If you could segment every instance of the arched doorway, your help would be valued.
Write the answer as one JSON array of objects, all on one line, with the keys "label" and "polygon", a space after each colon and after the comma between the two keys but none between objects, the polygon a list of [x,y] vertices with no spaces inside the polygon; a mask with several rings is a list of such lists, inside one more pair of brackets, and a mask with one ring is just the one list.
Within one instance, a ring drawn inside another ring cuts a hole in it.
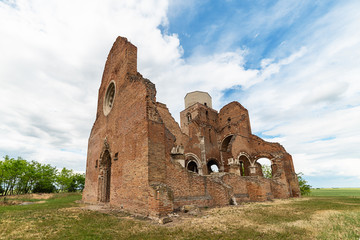
[{"label": "arched doorway", "polygon": [[218,162],[214,159],[210,159],[207,164],[208,175],[209,174],[213,172],[219,172],[219,166]]},{"label": "arched doorway", "polygon": [[106,203],[110,201],[110,195],[111,175],[111,159],[110,152],[106,149],[100,161],[99,168],[99,180],[98,185],[99,183],[98,196],[99,202]]},{"label": "arched doorway", "polygon": [[272,171],[273,165],[269,158],[262,157],[262,158],[257,159],[256,163],[258,163],[261,167],[259,173],[265,178],[272,178],[273,176],[273,169]]}]

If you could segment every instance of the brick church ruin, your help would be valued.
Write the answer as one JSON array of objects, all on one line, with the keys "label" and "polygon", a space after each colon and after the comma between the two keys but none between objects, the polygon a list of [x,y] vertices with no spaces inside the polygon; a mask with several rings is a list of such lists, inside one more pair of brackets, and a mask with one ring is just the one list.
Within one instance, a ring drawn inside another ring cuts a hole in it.
[{"label": "brick church ruin", "polygon": [[[83,202],[97,204],[102,203],[131,212],[152,217],[162,217],[185,205],[193,204],[200,207],[222,206],[250,201],[263,201],[278,198],[298,197],[300,193],[291,155],[280,144],[267,142],[252,134],[248,111],[239,102],[231,102],[218,111],[212,109],[212,100],[208,93],[197,91],[189,93],[185,96],[185,108],[180,114],[180,126],[171,115],[165,104],[157,102],[155,85],[137,72],[137,48],[124,38],[118,37],[108,55],[99,91],[96,119],[89,138],[86,171],[86,181],[83,197]],[[256,161],[261,158],[268,158],[271,162],[272,178],[264,178],[261,165]]]}]

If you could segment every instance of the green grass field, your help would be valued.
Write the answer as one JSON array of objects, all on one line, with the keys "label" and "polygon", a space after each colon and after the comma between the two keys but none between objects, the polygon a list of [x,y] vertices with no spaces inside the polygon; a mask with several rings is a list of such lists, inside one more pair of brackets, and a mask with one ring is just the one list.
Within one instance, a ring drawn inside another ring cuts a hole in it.
[{"label": "green grass field", "polygon": [[[185,215],[174,219],[174,222],[164,225],[160,225],[153,221],[132,217],[125,213],[114,211],[109,211],[105,213],[97,211],[91,211],[75,201],[81,199],[81,194],[56,194],[44,199],[35,199],[21,196],[7,200],[7,204],[0,204],[0,239],[141,239],[275,239],[360,239],[360,198],[357,190],[337,189],[325,191],[325,189],[318,189],[313,192],[314,196],[295,199],[277,200],[260,203],[248,203],[237,206],[232,206],[217,208],[201,209],[201,213],[197,216]],[[29,201],[29,198],[38,203],[30,205],[8,205],[10,201]],[[342,192],[349,195],[338,196]],[[0,197],[0,203],[5,200]]]},{"label": "green grass field", "polygon": [[321,188],[319,189],[312,189],[310,195],[313,196],[353,196],[360,197],[360,188]]}]

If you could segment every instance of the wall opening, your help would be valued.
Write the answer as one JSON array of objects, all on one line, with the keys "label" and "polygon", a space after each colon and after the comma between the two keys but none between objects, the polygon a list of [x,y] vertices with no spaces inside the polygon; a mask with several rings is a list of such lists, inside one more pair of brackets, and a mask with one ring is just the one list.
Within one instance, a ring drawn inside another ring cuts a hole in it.
[{"label": "wall opening", "polygon": [[272,166],[272,162],[267,158],[259,158],[256,162],[260,164],[261,166],[261,173],[264,178],[272,178],[273,174]]},{"label": "wall opening", "polygon": [[105,151],[100,161],[99,170],[99,180],[98,184],[99,184],[98,194],[99,202],[101,202],[105,203],[110,201],[110,196],[111,176],[111,158],[110,154],[108,150],[105,150]]},{"label": "wall opening", "polygon": [[211,129],[209,129],[209,142],[212,143],[211,134]]},{"label": "wall opening", "polygon": [[226,137],[222,142],[221,147],[221,151],[225,152],[230,151],[229,147],[231,140],[233,136],[234,135],[230,135]]},{"label": "wall opening", "polygon": [[239,158],[240,168],[240,175],[243,176],[250,176],[250,160],[245,155],[241,155]]},{"label": "wall opening", "polygon": [[196,162],[191,160],[192,161],[188,162],[187,167],[188,170],[193,172],[197,173],[199,172],[197,163]]},{"label": "wall opening", "polygon": [[191,114],[192,113],[187,113],[187,119],[188,123],[190,123],[192,119]]},{"label": "wall opening", "polygon": [[213,172],[219,172],[219,166],[218,162],[214,159],[210,159],[212,160],[209,160],[207,164],[208,174],[212,173]]},{"label": "wall opening", "polygon": [[241,176],[245,176],[245,171],[244,162],[243,161],[239,161],[240,167],[239,165],[240,169],[240,174]]},{"label": "wall opening", "polygon": [[106,93],[104,98],[103,107],[103,112],[106,117],[110,112],[113,106],[115,95],[115,82],[113,81],[111,81],[107,88]]}]

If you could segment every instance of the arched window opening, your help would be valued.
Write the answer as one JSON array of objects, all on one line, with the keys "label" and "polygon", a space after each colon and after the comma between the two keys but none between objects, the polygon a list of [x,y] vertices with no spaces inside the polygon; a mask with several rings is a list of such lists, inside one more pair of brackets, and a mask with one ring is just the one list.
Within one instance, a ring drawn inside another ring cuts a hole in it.
[{"label": "arched window opening", "polygon": [[187,117],[188,123],[190,123],[192,119],[191,114],[192,113],[187,113]]},{"label": "arched window opening", "polygon": [[207,166],[208,172],[209,174],[213,172],[219,172],[219,165],[216,160],[212,159],[208,161]]},{"label": "arched window opening", "polygon": [[223,141],[221,145],[221,151],[226,152],[229,150],[229,145],[231,140],[233,136],[234,135],[230,135],[226,137]]},{"label": "arched window opening", "polygon": [[229,117],[227,120],[228,124],[229,123],[231,122],[231,118]]},{"label": "arched window opening", "polygon": [[238,162],[240,163],[240,174],[241,176],[245,176],[245,171],[244,162],[242,161]]},{"label": "arched window opening", "polygon": [[243,176],[250,176],[250,162],[248,158],[244,155],[242,155],[239,157],[240,169],[240,175]]},{"label": "arched window opening", "polygon": [[207,106],[207,103],[205,101],[204,105]]},{"label": "arched window opening", "polygon": [[206,119],[209,119],[208,112],[209,111],[204,112],[206,113]]},{"label": "arched window opening", "polygon": [[190,161],[187,166],[187,168],[188,170],[193,172],[198,173],[198,166],[196,162],[194,161]]},{"label": "arched window opening", "polygon": [[267,158],[261,158],[257,160],[257,164],[258,162],[261,166],[261,172],[263,177],[266,178],[272,178],[273,174],[272,167],[272,162]]}]

